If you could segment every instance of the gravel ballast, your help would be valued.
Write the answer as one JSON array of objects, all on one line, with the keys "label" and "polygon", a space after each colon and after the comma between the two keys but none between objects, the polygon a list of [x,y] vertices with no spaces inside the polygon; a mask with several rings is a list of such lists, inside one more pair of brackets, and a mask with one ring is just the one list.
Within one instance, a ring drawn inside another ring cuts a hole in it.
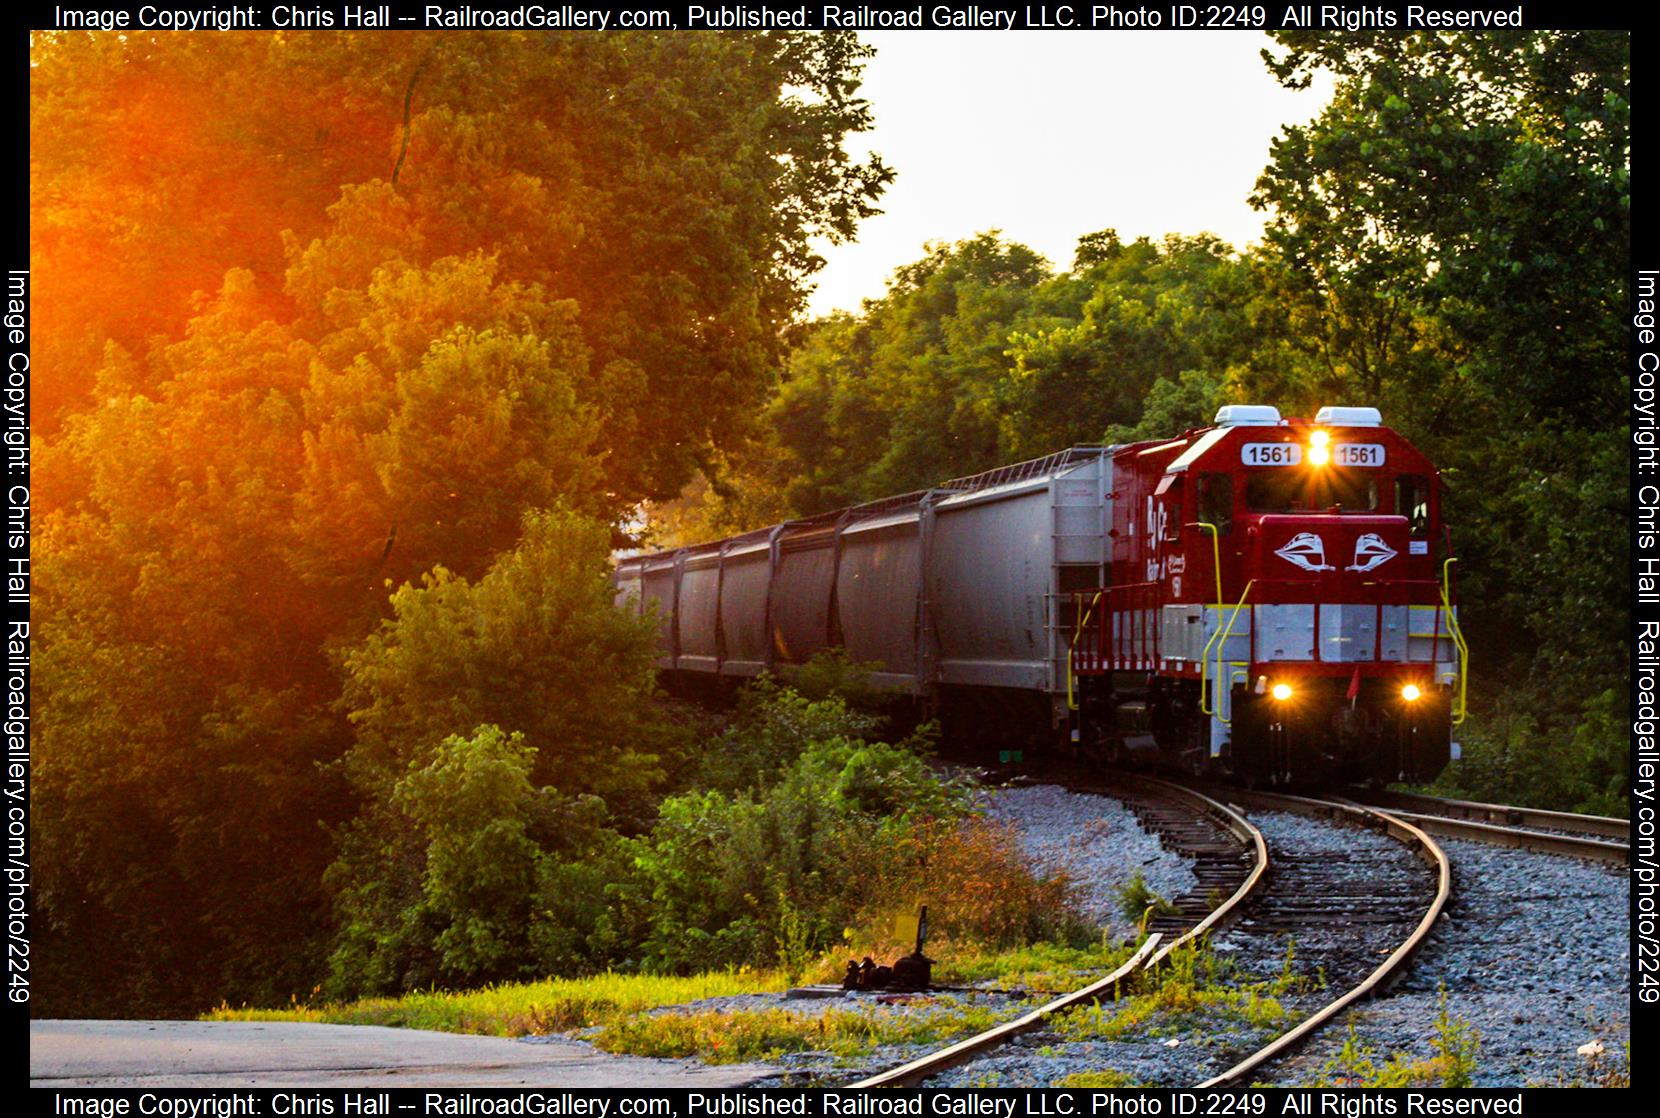
[{"label": "gravel ballast", "polygon": [[1169,900],[1195,889],[1196,881],[1189,860],[1164,848],[1157,836],[1146,832],[1131,811],[1118,800],[1103,796],[1071,792],[1053,784],[999,789],[986,795],[985,807],[990,818],[1012,825],[1017,830],[1022,852],[1041,873],[1065,873],[1078,889],[1078,907],[1086,918],[1102,927],[1113,942],[1132,938],[1138,933],[1135,924],[1120,912],[1120,894],[1138,870],[1149,889]]},{"label": "gravel ballast", "polygon": [[1601,1043],[1603,1065],[1624,1069],[1629,1036],[1630,990],[1629,878],[1617,869],[1558,856],[1511,850],[1461,840],[1439,839],[1454,868],[1454,893],[1449,909],[1403,979],[1387,997],[1370,1002],[1310,1041],[1301,1052],[1265,1072],[1272,1081],[1286,1085],[1327,1077],[1321,1070],[1346,1040],[1350,1020],[1357,1036],[1384,1056],[1398,1052],[1414,1060],[1430,1058],[1441,986],[1446,986],[1449,1012],[1481,1034],[1475,1074],[1476,1086],[1567,1085],[1591,1081],[1595,1069],[1579,1047]]}]

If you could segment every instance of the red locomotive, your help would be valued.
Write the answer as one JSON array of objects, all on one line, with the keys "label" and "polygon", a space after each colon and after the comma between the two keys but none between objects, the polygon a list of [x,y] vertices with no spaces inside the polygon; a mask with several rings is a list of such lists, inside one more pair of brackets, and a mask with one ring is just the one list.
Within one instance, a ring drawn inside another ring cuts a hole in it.
[{"label": "red locomotive", "polygon": [[1434,464],[1366,407],[1324,408],[1312,420],[1283,419],[1272,406],[1228,406],[1218,412],[1213,426],[1167,442],[1141,443],[1114,449],[1110,575],[1103,586],[1073,596],[1078,619],[1071,659],[1077,735],[1114,751],[1156,747],[1161,754],[1265,783],[1426,780],[1440,772],[1451,756],[1451,726],[1463,720],[1466,652],[1454,606],[1450,537],[1442,523],[1440,483]]}]

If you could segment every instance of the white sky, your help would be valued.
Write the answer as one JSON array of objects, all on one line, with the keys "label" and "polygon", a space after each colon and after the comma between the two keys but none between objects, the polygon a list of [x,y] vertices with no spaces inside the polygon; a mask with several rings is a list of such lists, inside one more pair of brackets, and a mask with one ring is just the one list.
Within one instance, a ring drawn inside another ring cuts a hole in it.
[{"label": "white sky", "polygon": [[878,151],[898,175],[880,203],[884,213],[861,224],[856,243],[816,246],[826,260],[809,311],[856,310],[862,298],[880,296],[893,269],[920,258],[927,240],[956,241],[994,227],[1066,268],[1079,235],[1111,227],[1124,238],[1209,231],[1238,246],[1260,238],[1264,216],[1246,203],[1281,124],[1309,121],[1331,96],[1329,81],[1304,92],[1285,91],[1269,75],[1259,55],[1268,36],[1248,32],[866,32],[878,55],[867,63],[861,92],[872,104],[877,127],[847,143],[852,155]]}]

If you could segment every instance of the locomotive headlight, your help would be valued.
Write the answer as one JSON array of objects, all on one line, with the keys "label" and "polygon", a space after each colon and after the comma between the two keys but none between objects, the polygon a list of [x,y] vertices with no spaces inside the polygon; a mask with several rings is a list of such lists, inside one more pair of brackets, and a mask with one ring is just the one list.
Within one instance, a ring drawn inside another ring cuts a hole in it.
[{"label": "locomotive headlight", "polygon": [[1314,430],[1310,436],[1310,442],[1311,446],[1320,447],[1324,447],[1328,445],[1330,437],[1328,432],[1321,430]]},{"label": "locomotive headlight", "polygon": [[1314,430],[1309,437],[1309,462],[1315,466],[1324,466],[1330,461],[1329,433],[1323,430]]},{"label": "locomotive headlight", "polygon": [[1408,683],[1402,688],[1401,693],[1402,698],[1408,702],[1415,702],[1421,695],[1420,688],[1414,684]]},{"label": "locomotive headlight", "polygon": [[1284,702],[1292,697],[1293,691],[1292,687],[1284,683],[1274,684],[1271,690],[1272,697],[1277,701]]}]

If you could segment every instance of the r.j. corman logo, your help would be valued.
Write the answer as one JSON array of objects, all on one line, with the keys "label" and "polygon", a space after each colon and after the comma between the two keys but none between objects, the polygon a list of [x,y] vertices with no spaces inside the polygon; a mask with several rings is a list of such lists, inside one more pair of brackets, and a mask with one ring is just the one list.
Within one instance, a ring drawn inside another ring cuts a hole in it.
[{"label": "r.j. corman logo", "polygon": [[1322,538],[1314,533],[1304,532],[1295,536],[1285,545],[1276,551],[1277,555],[1303,569],[1314,572],[1329,571],[1337,569],[1325,562],[1325,552]]},{"label": "r.j. corman logo", "polygon": [[[1297,535],[1274,553],[1301,569],[1313,572],[1334,571],[1335,567],[1327,563],[1323,539],[1315,533],[1304,532]],[[1360,573],[1368,572],[1382,565],[1398,553],[1387,545],[1380,536],[1374,533],[1365,533],[1358,538],[1355,545],[1354,562],[1344,569]]]},{"label": "r.j. corman logo", "polygon": [[1365,533],[1356,542],[1353,564],[1345,569],[1364,573],[1370,571],[1386,562],[1398,553],[1391,548],[1376,533]]}]

